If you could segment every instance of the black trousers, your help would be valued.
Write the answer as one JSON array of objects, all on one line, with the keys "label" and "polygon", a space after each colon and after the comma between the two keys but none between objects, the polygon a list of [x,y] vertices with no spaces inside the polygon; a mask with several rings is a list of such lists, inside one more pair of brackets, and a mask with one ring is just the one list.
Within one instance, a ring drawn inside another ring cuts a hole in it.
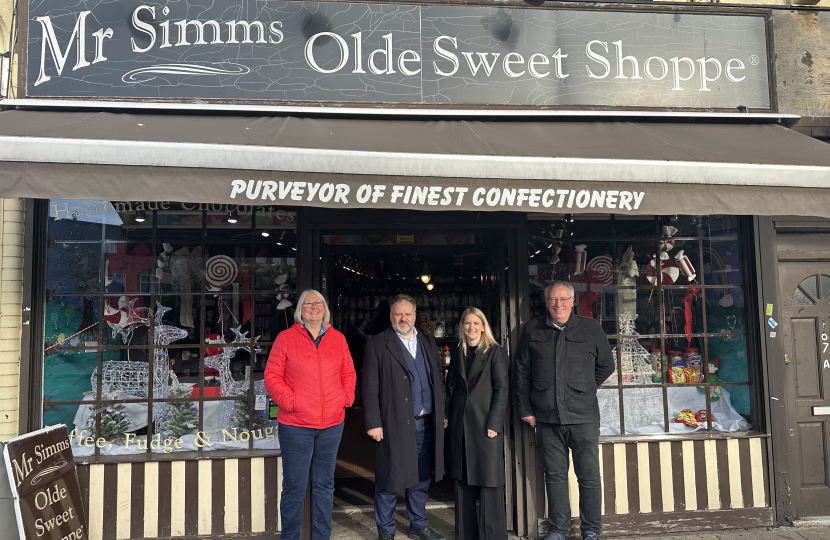
[{"label": "black trousers", "polygon": [[[485,487],[469,485],[466,470],[467,466],[466,457],[462,455],[462,480],[455,480],[455,534],[456,540],[507,540],[505,489],[504,485],[497,487]],[[476,507],[478,501],[478,513]]]}]

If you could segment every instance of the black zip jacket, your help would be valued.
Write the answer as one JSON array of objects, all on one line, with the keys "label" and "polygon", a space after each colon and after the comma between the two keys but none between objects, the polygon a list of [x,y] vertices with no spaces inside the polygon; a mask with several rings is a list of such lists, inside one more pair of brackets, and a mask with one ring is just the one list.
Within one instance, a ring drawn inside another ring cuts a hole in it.
[{"label": "black zip jacket", "polygon": [[534,415],[537,421],[564,424],[582,424],[599,422],[599,408],[596,396],[597,388],[616,370],[609,342],[600,324],[592,319],[572,314],[559,339],[555,339],[555,334],[560,331],[548,325],[545,316],[528,321],[519,344],[514,375],[516,398],[521,418]]}]

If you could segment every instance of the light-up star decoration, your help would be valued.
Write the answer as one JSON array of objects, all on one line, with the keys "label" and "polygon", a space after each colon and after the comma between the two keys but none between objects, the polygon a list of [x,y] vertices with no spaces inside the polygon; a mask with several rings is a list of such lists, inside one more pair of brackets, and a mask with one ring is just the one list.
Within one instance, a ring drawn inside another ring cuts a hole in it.
[{"label": "light-up star decoration", "polygon": [[108,303],[105,308],[105,319],[117,318],[117,322],[107,321],[108,326],[113,330],[112,337],[113,339],[120,334],[124,344],[128,343],[135,328],[147,324],[147,318],[140,317],[134,308],[138,298],[127,301],[123,295],[119,300],[118,309],[114,309]]},{"label": "light-up star decoration", "polygon": [[[224,397],[236,395],[236,384],[232,377],[231,372],[229,367],[231,359],[235,356],[237,350],[244,347],[225,346],[220,348],[221,352],[211,356],[205,357],[204,363],[207,368],[216,369],[220,375],[220,395]],[[248,331],[241,332],[241,325],[230,330],[235,333],[235,337],[231,344],[244,343],[249,342]],[[223,336],[216,340],[210,343],[220,345],[225,343]],[[255,336],[254,341],[255,343],[261,336]]]}]

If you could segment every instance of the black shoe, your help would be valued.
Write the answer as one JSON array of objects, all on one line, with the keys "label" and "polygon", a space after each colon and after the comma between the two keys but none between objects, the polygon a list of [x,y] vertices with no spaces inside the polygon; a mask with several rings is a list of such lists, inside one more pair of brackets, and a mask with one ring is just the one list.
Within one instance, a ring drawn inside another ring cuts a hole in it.
[{"label": "black shoe", "polygon": [[429,526],[419,529],[415,529],[409,528],[408,533],[408,538],[415,540],[445,540],[445,537],[437,533],[434,529]]},{"label": "black shoe", "polygon": [[387,534],[379,533],[378,536],[378,540],[394,540],[395,536],[395,534]]}]

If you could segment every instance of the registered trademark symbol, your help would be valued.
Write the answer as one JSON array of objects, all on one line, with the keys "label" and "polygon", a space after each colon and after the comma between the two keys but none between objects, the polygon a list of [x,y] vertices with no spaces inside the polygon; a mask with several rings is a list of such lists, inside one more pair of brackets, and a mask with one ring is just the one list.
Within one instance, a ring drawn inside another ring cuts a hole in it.
[{"label": "registered trademark symbol", "polygon": [[760,61],[758,56],[756,55],[752,55],[749,57],[749,61],[751,65],[758,65]]}]

